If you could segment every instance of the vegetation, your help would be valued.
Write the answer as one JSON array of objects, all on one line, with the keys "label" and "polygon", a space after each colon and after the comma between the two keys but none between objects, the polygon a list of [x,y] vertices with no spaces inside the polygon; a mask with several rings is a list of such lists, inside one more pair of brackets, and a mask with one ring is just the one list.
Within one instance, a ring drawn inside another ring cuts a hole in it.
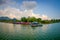
[{"label": "vegetation", "polygon": [[42,20],[41,18],[29,17],[25,18],[27,17],[23,17],[19,20],[18,20],[15,18],[12,19],[7,17],[0,17],[0,22],[5,22],[9,23],[18,22],[37,22],[45,24],[54,23],[60,22],[60,19],[56,19],[46,20]]},{"label": "vegetation", "polygon": [[22,17],[21,20],[21,22],[27,22],[27,18],[26,17]]},{"label": "vegetation", "polygon": [[48,24],[52,23],[56,23],[60,22],[60,19],[53,19],[49,20],[42,20],[41,23]]}]

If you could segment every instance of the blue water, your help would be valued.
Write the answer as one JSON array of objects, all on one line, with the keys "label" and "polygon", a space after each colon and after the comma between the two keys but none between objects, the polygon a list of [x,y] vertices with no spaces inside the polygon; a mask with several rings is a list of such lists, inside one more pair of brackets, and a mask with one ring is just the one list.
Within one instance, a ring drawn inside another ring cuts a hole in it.
[{"label": "blue water", "polygon": [[4,23],[0,23],[0,40],[60,40],[60,23],[48,24],[43,24],[43,26],[36,27],[32,27],[29,25],[24,25],[16,24]]}]

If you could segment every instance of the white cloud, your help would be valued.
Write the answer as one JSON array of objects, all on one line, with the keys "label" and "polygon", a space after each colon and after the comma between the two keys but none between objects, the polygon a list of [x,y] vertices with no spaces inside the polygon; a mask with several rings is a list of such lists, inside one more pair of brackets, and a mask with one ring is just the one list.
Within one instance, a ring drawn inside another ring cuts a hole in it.
[{"label": "white cloud", "polygon": [[[14,2],[11,0],[2,0],[0,3],[1,8],[3,6],[5,7],[6,6],[6,8],[4,10],[0,10],[0,16],[6,16],[11,18],[15,18],[20,19],[22,17],[28,17],[28,16],[32,17],[33,16],[37,18],[42,18],[43,20],[50,19],[49,17],[45,15],[41,15],[33,12],[33,9],[36,8],[37,4],[37,2],[35,1],[24,1],[23,0],[22,5],[17,5],[17,4],[14,0]],[[22,9],[23,9],[26,8],[24,9],[26,10],[22,11],[16,8],[7,7],[8,6],[12,6],[13,5],[16,7],[21,7],[22,6],[21,10]],[[3,5],[3,4],[4,4],[5,5]]]},{"label": "white cloud", "polygon": [[18,18],[16,19],[21,18],[19,17],[23,15],[21,15],[22,13],[23,12],[18,9],[14,8],[5,8],[4,10],[0,11],[0,16],[7,16],[11,18]]},{"label": "white cloud", "polygon": [[50,18],[46,15],[43,14],[41,17],[44,21],[45,20],[49,19],[50,21]]},{"label": "white cloud", "polygon": [[44,20],[49,19],[48,16],[44,15],[41,16],[40,14],[36,14],[32,11],[34,10],[28,10],[22,11],[18,9],[9,7],[7,8],[3,9],[5,10],[0,10],[0,16],[6,16],[11,18],[15,18],[20,19],[22,17],[28,17],[28,16],[32,17],[33,16],[37,18],[42,18]]}]

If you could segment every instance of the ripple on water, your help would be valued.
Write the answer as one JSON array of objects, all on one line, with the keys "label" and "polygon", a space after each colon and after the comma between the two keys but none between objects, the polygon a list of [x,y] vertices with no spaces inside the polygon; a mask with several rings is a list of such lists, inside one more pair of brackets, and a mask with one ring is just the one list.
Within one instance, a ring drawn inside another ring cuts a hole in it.
[{"label": "ripple on water", "polygon": [[32,27],[28,25],[29,26],[25,25],[24,26],[22,25],[13,24],[5,23],[0,23],[0,40],[60,40],[60,30],[59,32],[60,28],[60,23],[54,24],[48,24],[50,25],[46,24],[45,26],[45,24],[41,27]]}]

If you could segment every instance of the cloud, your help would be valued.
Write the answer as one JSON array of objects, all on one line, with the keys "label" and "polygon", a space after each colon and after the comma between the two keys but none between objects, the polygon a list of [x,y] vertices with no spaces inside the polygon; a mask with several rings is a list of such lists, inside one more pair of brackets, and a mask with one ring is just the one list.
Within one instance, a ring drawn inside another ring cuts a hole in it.
[{"label": "cloud", "polygon": [[36,1],[23,1],[22,3],[22,7],[24,7],[26,9],[31,10],[29,9],[34,9],[36,7],[37,3]]},{"label": "cloud", "polygon": [[6,7],[8,8],[3,9],[5,10],[0,10],[0,16],[6,16],[11,18],[15,18],[20,19],[22,17],[29,17],[27,16],[33,17],[31,16],[38,18],[43,18],[41,19],[45,20],[49,19],[49,17],[45,15],[41,15],[33,12],[33,10],[28,10],[22,11],[16,8]]},{"label": "cloud", "polygon": [[6,4],[10,2],[12,0],[0,0],[0,5]]},{"label": "cloud", "polygon": [[44,20],[50,19],[49,20],[51,19],[46,15],[43,14],[41,17],[43,21]]},{"label": "cloud", "polygon": [[[0,16],[6,16],[11,18],[17,18],[17,19],[20,19],[21,17],[27,17],[29,16],[32,17],[33,16],[37,18],[42,18],[44,20],[48,19],[49,17],[45,15],[41,15],[33,12],[34,8],[36,8],[37,5],[37,2],[36,1],[28,1],[27,0],[22,2],[22,4],[18,4],[18,3],[16,3],[15,1],[12,1],[12,0],[0,0],[0,6],[2,8],[4,7],[4,10],[2,9],[2,10],[0,10]],[[19,6],[22,6],[22,8],[19,9],[16,9],[19,8]],[[20,9],[25,9],[24,11],[21,11]],[[13,5],[15,8],[13,8]],[[16,7],[18,7],[16,8]]]},{"label": "cloud", "polygon": [[23,12],[18,9],[14,8],[8,8],[10,7],[3,9],[5,10],[0,10],[0,16],[6,16],[12,18],[18,18],[16,19],[21,18],[19,17],[23,15],[21,15],[22,13]]},{"label": "cloud", "polygon": [[0,5],[4,4],[5,3],[7,2],[3,0],[0,0]]}]

